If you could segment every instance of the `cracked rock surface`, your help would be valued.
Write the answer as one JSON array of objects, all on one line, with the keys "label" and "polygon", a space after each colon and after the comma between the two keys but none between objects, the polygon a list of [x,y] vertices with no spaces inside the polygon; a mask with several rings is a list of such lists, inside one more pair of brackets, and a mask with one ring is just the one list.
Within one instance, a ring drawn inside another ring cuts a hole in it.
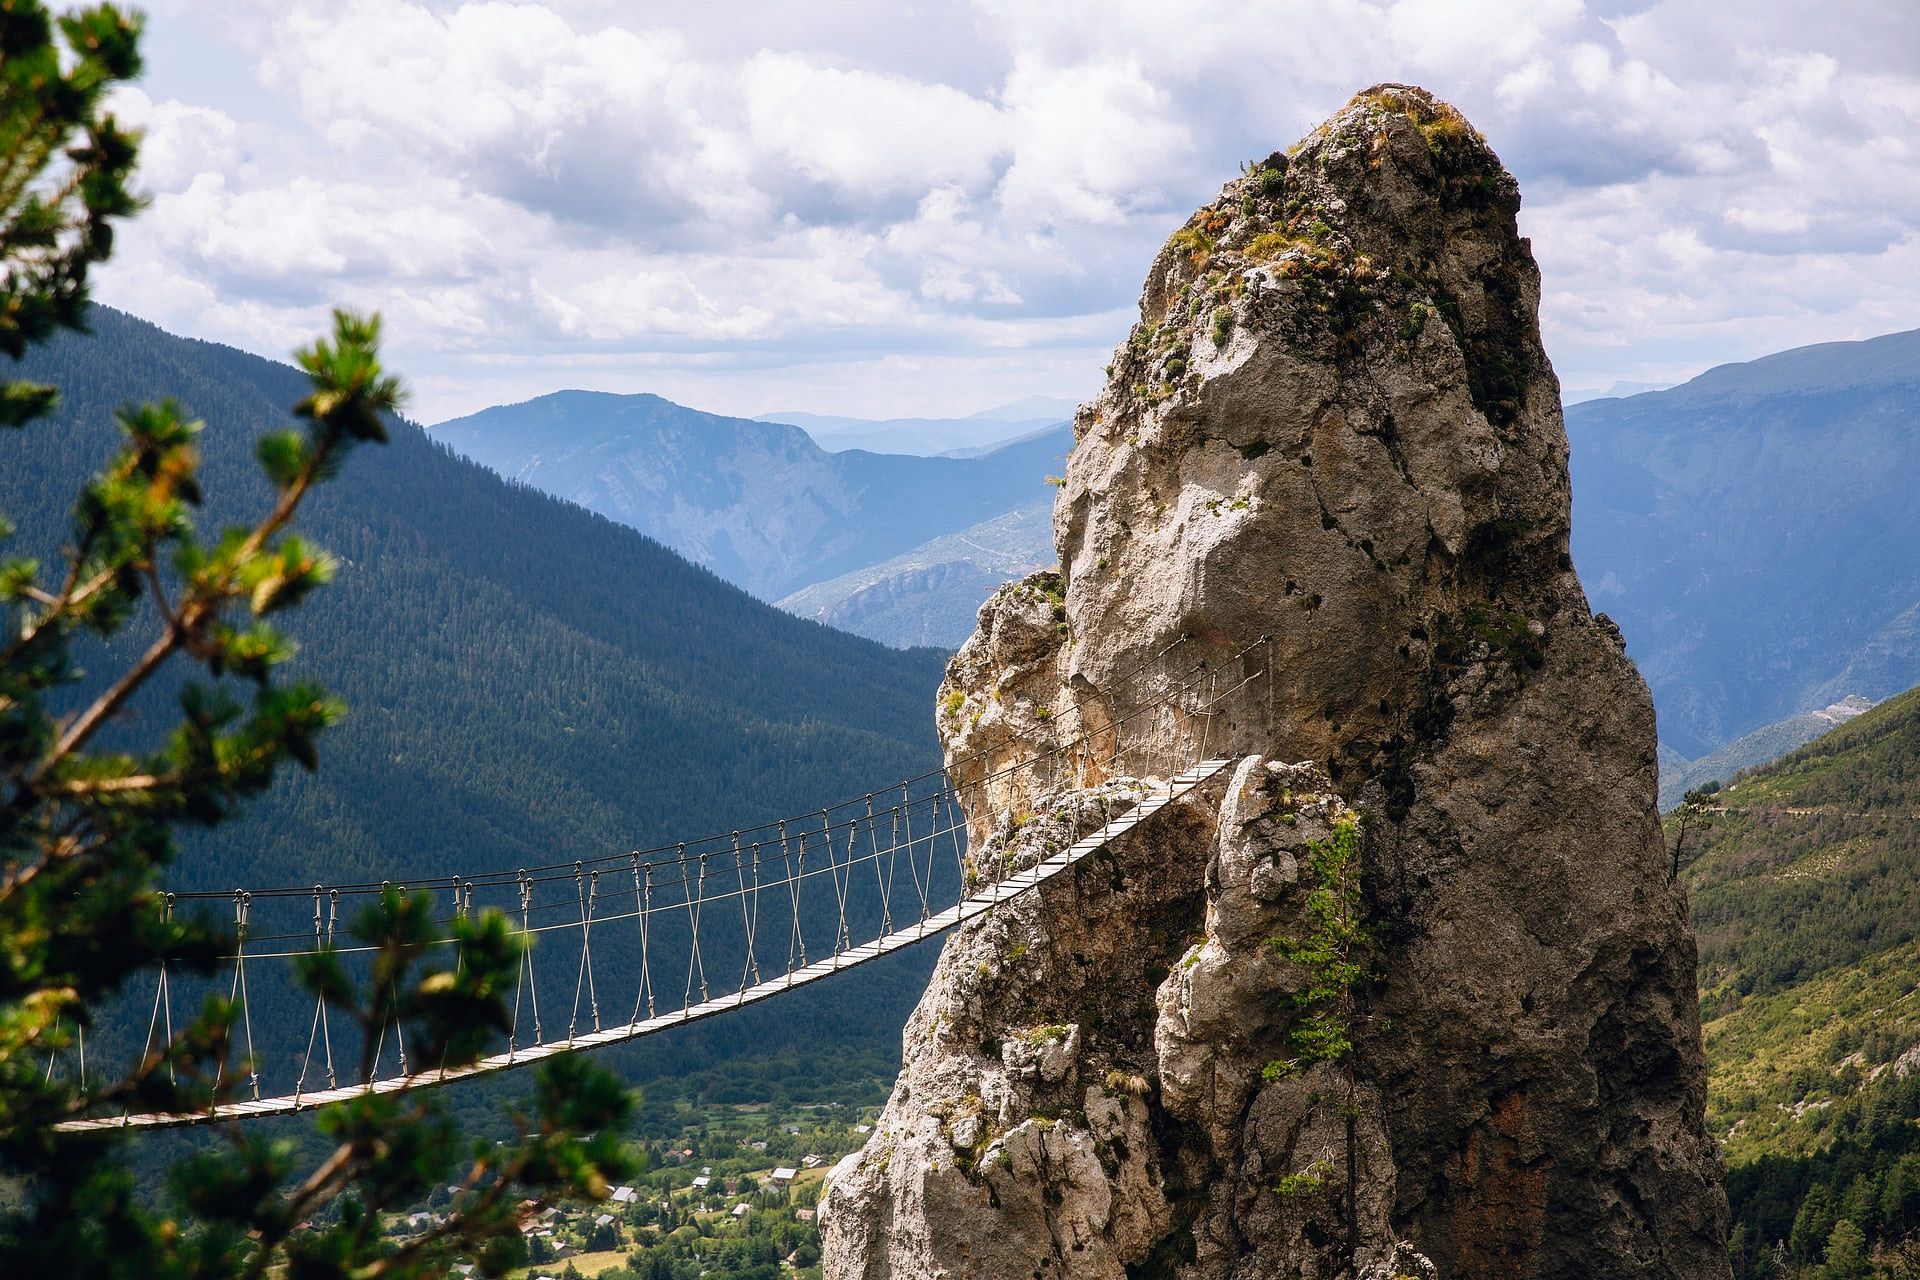
[{"label": "cracked rock surface", "polygon": [[[1241,758],[1235,770],[1075,869],[956,932],[906,1033],[903,1075],[870,1143],[836,1169],[824,1206],[826,1274],[836,1280],[930,1277],[1615,1277],[1711,1280],[1728,1275],[1720,1159],[1703,1130],[1705,1074],[1694,995],[1695,950],[1682,891],[1669,885],[1656,809],[1653,707],[1612,623],[1591,614],[1567,553],[1569,490],[1558,388],[1538,336],[1539,274],[1515,224],[1518,187],[1465,119],[1421,90],[1381,85],[1226,187],[1161,250],[1103,395],[1083,408],[1054,520],[1061,570],[1001,591],[950,666],[937,715],[956,782],[985,781],[967,808],[976,869],[992,877],[1099,823],[1097,795],[1126,802],[1138,774],[1187,764],[1169,744],[1101,767],[1069,751],[1053,767],[997,776],[1012,762],[1121,724],[1201,660],[1217,715],[1191,718],[1169,741]],[[1367,975],[1352,988],[1351,1056],[1287,1068],[1306,975],[1269,943],[1307,927],[1312,849],[1357,813]]]}]

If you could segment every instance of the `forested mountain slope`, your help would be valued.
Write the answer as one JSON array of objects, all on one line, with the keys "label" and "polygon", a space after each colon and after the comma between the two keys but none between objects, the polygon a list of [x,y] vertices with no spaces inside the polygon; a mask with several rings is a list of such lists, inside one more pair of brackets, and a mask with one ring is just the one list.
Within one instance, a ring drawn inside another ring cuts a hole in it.
[{"label": "forested mountain slope", "polygon": [[1742,1245],[1754,1253],[1784,1239],[1795,1264],[1817,1263],[1842,1217],[1883,1245],[1920,1235],[1920,689],[1893,699],[1729,786],[1713,799],[1707,830],[1690,831],[1687,873],[1699,939],[1703,1022],[1712,1073],[1708,1122],[1726,1144],[1731,1168],[1730,1191]]},{"label": "forested mountain slope", "polygon": [[1920,513],[1911,496],[1920,489],[1920,330],[1860,342],[1823,344],[1714,369],[1673,390],[1575,405],[1567,411],[1574,499],[1573,554],[1593,606],[1614,616],[1654,694],[1663,744],[1693,760],[1757,728],[1859,694],[1882,699],[1920,682]]},{"label": "forested mountain slope", "polygon": [[[346,699],[351,714],[323,740],[321,773],[284,785],[251,815],[186,850],[177,874],[192,883],[358,878],[394,878],[607,853],[816,806],[937,764],[930,711],[941,655],[890,650],[771,609],[630,529],[496,476],[401,424],[388,446],[363,450],[304,513],[303,533],[344,560],[336,581],[287,623],[303,650],[296,668]],[[31,354],[16,372],[62,387],[57,419],[0,439],[0,504],[32,551],[32,535],[59,530],[84,473],[107,456],[115,405],[171,395],[205,419],[206,524],[263,503],[267,489],[251,456],[254,436],[285,421],[305,382],[290,368],[212,344],[178,338],[117,312],[96,308],[92,338],[67,338]]]},{"label": "forested mountain slope", "polygon": [[1070,426],[1013,443],[978,458],[922,457],[852,450],[828,453],[797,426],[711,415],[653,396],[563,391],[436,425],[431,434],[478,462],[647,533],[680,553],[768,600],[892,557],[933,539],[1049,495],[1044,477],[1060,470],[1072,443]]}]

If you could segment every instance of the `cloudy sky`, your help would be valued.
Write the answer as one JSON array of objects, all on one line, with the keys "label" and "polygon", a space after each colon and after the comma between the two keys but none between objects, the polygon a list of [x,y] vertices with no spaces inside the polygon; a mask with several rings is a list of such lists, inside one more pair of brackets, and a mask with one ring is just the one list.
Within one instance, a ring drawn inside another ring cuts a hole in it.
[{"label": "cloudy sky", "polygon": [[1568,390],[1683,379],[1713,364],[1802,344],[1920,327],[1920,5],[1910,0],[1507,0],[707,0],[147,0],[149,74],[119,110],[148,129],[143,178],[153,206],[127,230],[97,296],[177,331],[284,357],[340,301],[382,310],[422,422],[566,387],[655,391],[705,409],[745,414],[794,409],[871,416],[959,414],[1029,394],[1085,396],[1132,317],[1140,280],[1156,246],[1244,160],[1284,147],[1370,82],[1416,81],[1462,106],[1518,176],[1545,285],[1546,342]]}]

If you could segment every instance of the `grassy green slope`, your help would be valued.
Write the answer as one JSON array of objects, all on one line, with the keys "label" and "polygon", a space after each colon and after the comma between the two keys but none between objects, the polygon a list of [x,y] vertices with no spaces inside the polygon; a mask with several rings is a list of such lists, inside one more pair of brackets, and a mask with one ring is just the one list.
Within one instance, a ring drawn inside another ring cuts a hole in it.
[{"label": "grassy green slope", "polygon": [[1736,1219],[1748,1249],[1787,1240],[1789,1260],[1812,1276],[1836,1221],[1845,1217],[1886,1247],[1920,1232],[1920,900],[1920,689],[1899,696],[1728,787],[1716,798],[1711,828],[1688,837],[1699,854],[1687,870],[1701,950],[1702,1011],[1711,1070],[1709,1123],[1727,1147]]}]

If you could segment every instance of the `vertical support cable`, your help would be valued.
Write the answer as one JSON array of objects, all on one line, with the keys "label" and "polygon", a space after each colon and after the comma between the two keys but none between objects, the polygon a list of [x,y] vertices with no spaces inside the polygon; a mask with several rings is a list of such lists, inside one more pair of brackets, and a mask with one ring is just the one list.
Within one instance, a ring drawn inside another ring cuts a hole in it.
[{"label": "vertical support cable", "polygon": [[[164,952],[161,961],[143,1061],[153,1054],[155,1033],[158,1028],[164,1010],[164,1025],[165,1037],[160,1043],[160,1050],[166,1057],[170,1083],[177,1084],[177,1069],[170,1051],[173,1040],[168,961]],[[172,892],[163,895],[162,918],[164,924],[171,926],[175,897]]]},{"label": "vertical support cable", "polygon": [[[404,1040],[404,1031],[399,1012],[397,981],[390,983],[389,996],[392,1006],[392,1024],[396,1040],[398,1077],[402,1079],[409,1077],[409,1071]],[[408,892],[408,885],[399,885],[397,893],[403,896]]]},{"label": "vertical support cable", "polygon": [[882,876],[880,853],[877,844],[877,823],[873,797],[870,793],[865,796],[866,820],[869,832],[870,854],[874,873],[881,900],[881,917],[880,936],[884,937],[893,933],[890,906],[891,892],[891,875]]},{"label": "vertical support cable", "polygon": [[[910,874],[920,906],[920,921],[922,931],[931,914],[926,887],[922,883],[916,858],[911,846],[910,826],[905,849],[909,858]],[[893,853],[893,865],[897,870],[897,861],[901,847],[902,806],[896,805],[890,808],[892,827]]]},{"label": "vertical support cable", "polygon": [[524,955],[527,969],[529,994],[533,1019],[536,1047],[545,1043],[539,1007],[537,975],[534,964],[533,948],[536,944],[536,935],[530,927],[530,913],[533,895],[533,883],[523,869],[521,873],[523,888],[523,929],[527,945]]},{"label": "vertical support cable", "polygon": [[783,869],[787,874],[791,911],[788,971],[789,986],[794,970],[806,967],[806,948],[801,922],[800,897],[801,881],[805,874],[806,836],[803,831],[798,838],[798,872],[789,860],[789,840],[785,820],[779,820],[778,827],[783,856]]},{"label": "vertical support cable", "polygon": [[824,809],[820,811],[823,825],[822,839],[825,845],[829,864],[829,872],[836,897],[838,921],[834,950],[836,958],[848,948],[849,938],[846,914],[847,882],[851,875],[850,866],[843,869],[836,856],[835,841],[831,828],[828,811]]},{"label": "vertical support cable", "polygon": [[[370,1092],[378,1073],[379,1064],[384,1052],[384,1043],[387,1031],[387,1021],[381,1021],[378,1026],[378,1033],[376,1037],[371,1060],[367,1065],[362,1082],[363,1089]],[[383,881],[381,885],[381,899],[384,904],[391,882]]]},{"label": "vertical support cable", "polygon": [[[330,1018],[323,1012],[321,1027],[326,1074],[329,1090],[337,1087],[336,1069],[331,1045],[330,1030]],[[334,946],[338,919],[339,893],[338,889],[330,889],[328,895],[328,907],[325,937],[325,946],[330,949]]]},{"label": "vertical support cable", "polygon": [[[305,1082],[311,1068],[314,1050],[318,1042],[320,1025],[325,1013],[325,1001],[323,995],[316,993],[316,1005],[310,1029],[309,1042],[306,1048],[294,1093],[296,1104],[304,1092]],[[322,896],[325,888],[317,883],[313,888],[313,908],[314,952],[317,956],[323,949],[323,931]]]},{"label": "vertical support cable", "polygon": [[654,1017],[654,1001],[650,973],[650,956],[649,951],[652,884],[652,867],[648,863],[643,874],[639,851],[629,854],[634,885],[641,949],[639,982],[636,993],[636,1001],[631,1023],[638,1026],[643,1005],[648,1018]]},{"label": "vertical support cable", "polygon": [[[960,833],[965,823],[965,814],[953,790],[943,790],[930,797],[930,829],[928,837],[928,855],[927,876],[930,887],[932,883],[940,836],[944,834],[950,838],[955,864],[957,881],[956,902],[964,902],[977,890],[986,887],[984,874],[975,877],[980,883],[970,885]],[[946,825],[943,833],[941,822],[942,810],[946,813]]]},{"label": "vertical support cable", "polygon": [[[601,1021],[597,998],[597,990],[590,951],[588,957],[588,992],[595,1033],[601,1030]],[[588,915],[586,929],[589,933],[596,909],[597,899],[597,886],[600,873],[596,870],[590,873],[588,887]]]},{"label": "vertical support cable", "polygon": [[912,829],[909,783],[904,781],[901,785],[902,802],[896,807],[896,822],[904,826],[906,851],[909,858],[910,870],[922,903],[922,923],[930,917],[929,896],[931,892],[931,856],[929,860],[929,873],[924,883],[921,878]]},{"label": "vertical support cable", "polygon": [[[693,1007],[691,997],[697,976],[703,1004],[708,998],[708,986],[701,954],[699,935],[701,908],[703,904],[708,854],[702,852],[698,857],[698,868],[695,894],[687,895],[686,900],[690,929],[690,943],[689,964],[683,1010]],[[679,849],[684,881],[685,845],[681,844]]]},{"label": "vertical support cable", "polygon": [[576,989],[568,1027],[568,1043],[572,1044],[575,1038],[578,1014],[583,988],[588,998],[595,1032],[601,1030],[591,952],[591,928],[597,903],[598,870],[583,882],[583,863],[576,860],[575,871],[576,893],[580,913],[581,933],[581,954],[576,980]]},{"label": "vertical support cable", "polygon": [[515,999],[509,1046],[509,1064],[513,1061],[519,1046],[520,1012],[524,996],[530,996],[531,1011],[534,1025],[535,1047],[542,1042],[536,981],[533,966],[532,949],[534,938],[530,924],[530,913],[532,900],[532,882],[523,867],[518,873],[517,883],[522,924],[521,938],[522,950],[517,975]]},{"label": "vertical support cable", "polygon": [[758,906],[758,842],[753,845],[753,883],[750,891],[747,880],[746,856],[742,849],[739,831],[730,833],[737,878],[739,883],[745,954],[739,988],[743,1000],[749,987],[759,982],[756,945]]},{"label": "vertical support cable", "polygon": [[1219,711],[1214,702],[1218,672],[1210,673],[1208,700],[1200,745],[1195,757],[1189,764],[1196,764],[1207,758],[1213,720]]},{"label": "vertical support cable", "polygon": [[[455,976],[464,974],[464,943],[461,939],[460,924],[468,919],[471,896],[471,883],[466,886],[464,892],[460,876],[456,874],[449,878],[453,905],[453,942],[455,954]],[[444,1047],[439,1067],[439,1078],[445,1081],[451,1045]]]},{"label": "vertical support cable", "polygon": [[[847,896],[850,901],[853,895],[854,868],[856,859],[859,817],[857,813],[849,822],[847,854],[844,870],[844,878]],[[850,935],[848,931],[847,913],[843,907],[842,914],[842,941],[845,949],[851,950]]]},{"label": "vertical support cable", "polygon": [[236,999],[240,1005],[247,1046],[247,1058],[250,1088],[253,1099],[260,1099],[260,1082],[251,1023],[250,1004],[245,965],[245,943],[252,896],[250,892],[238,889],[234,894],[236,933],[236,950],[234,974],[230,1000]]}]

